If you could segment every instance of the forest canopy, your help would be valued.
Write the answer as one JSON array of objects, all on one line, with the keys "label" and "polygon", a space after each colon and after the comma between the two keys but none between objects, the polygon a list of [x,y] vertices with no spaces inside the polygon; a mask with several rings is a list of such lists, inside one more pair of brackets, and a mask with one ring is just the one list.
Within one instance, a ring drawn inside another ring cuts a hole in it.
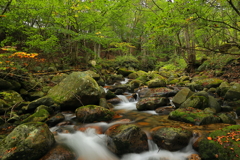
[{"label": "forest canopy", "polygon": [[[240,25],[240,1],[236,0],[40,0],[0,0],[0,47],[13,46],[22,51],[27,52],[37,52],[42,54],[50,60],[60,56],[61,61],[66,63],[75,64],[81,61],[87,62],[92,59],[105,58],[111,55],[118,56],[133,55],[141,57],[143,59],[152,59],[176,56],[182,57],[191,70],[194,66],[196,62],[196,53],[200,52],[205,55],[214,54],[220,52],[224,54],[229,54],[227,50],[230,45],[240,49],[239,37]],[[239,52],[231,52],[231,54],[239,54]]]}]

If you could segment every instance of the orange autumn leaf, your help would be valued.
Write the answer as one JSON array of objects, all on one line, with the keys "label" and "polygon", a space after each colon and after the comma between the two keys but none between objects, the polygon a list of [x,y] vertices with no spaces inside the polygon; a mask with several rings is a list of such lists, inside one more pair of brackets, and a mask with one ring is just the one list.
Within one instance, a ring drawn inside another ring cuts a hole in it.
[{"label": "orange autumn leaf", "polygon": [[146,125],[145,126],[150,124],[147,122],[139,122],[136,124],[140,125],[144,125],[142,126]]},{"label": "orange autumn leaf", "polygon": [[207,137],[208,140],[212,140],[212,137]]}]

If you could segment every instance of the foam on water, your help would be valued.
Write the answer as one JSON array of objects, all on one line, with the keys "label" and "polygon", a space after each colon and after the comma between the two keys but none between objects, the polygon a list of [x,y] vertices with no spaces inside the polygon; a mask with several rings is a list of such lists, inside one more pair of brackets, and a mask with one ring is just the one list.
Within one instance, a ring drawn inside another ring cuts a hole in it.
[{"label": "foam on water", "polygon": [[[97,134],[93,128],[89,128],[84,132],[82,132],[78,131],[72,134],[60,133],[58,135],[58,142],[63,143],[67,145],[75,152],[79,159],[80,158],[81,158],[85,160],[119,160],[119,158],[108,150],[106,146],[106,135],[102,134]],[[122,160],[161,160],[161,159],[168,160],[186,160],[188,156],[189,156],[194,153],[197,153],[192,149],[191,140],[189,144],[189,145],[182,150],[180,151],[172,152],[165,150],[159,150],[157,146],[153,141],[149,140],[148,142],[149,146],[149,151],[138,154],[134,153],[128,154],[123,155],[121,159]]]}]

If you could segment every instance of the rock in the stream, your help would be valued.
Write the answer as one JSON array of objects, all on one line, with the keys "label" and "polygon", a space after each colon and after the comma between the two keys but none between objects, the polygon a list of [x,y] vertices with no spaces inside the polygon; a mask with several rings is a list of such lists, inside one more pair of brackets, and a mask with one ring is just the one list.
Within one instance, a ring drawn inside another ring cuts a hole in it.
[{"label": "rock in the stream", "polygon": [[47,120],[46,122],[48,125],[48,126],[52,127],[63,121],[64,121],[65,118],[63,114],[61,113],[59,113],[55,115]]},{"label": "rock in the stream", "polygon": [[41,122],[36,122],[32,123],[28,123],[22,124],[18,126],[6,137],[1,141],[0,148],[0,156],[1,160],[37,160],[46,154],[55,142],[54,136],[53,135],[46,124]]},{"label": "rock in the stream", "polygon": [[239,142],[240,136],[240,125],[234,125],[226,127],[225,127],[219,130],[216,130],[212,132],[207,136],[202,139],[199,143],[199,151],[198,149],[201,158],[205,160],[239,160],[240,154],[240,140]]},{"label": "rock in the stream", "polygon": [[63,110],[76,109],[77,106],[92,104],[98,104],[102,93],[101,89],[95,80],[86,73],[82,72],[73,72],[64,79],[57,85],[50,89],[47,96],[52,98],[56,103],[60,104],[60,105]]},{"label": "rock in the stream", "polygon": [[208,94],[208,93],[204,91],[200,91],[200,92],[195,93],[191,96],[185,101],[180,105],[180,108],[193,107],[193,108],[202,109],[202,110],[209,107],[209,108],[213,108],[217,111],[215,112],[219,112],[221,111],[221,107],[220,105],[215,98],[209,95]]},{"label": "rock in the stream", "polygon": [[22,121],[22,123],[33,122],[43,122],[50,116],[49,112],[45,109],[40,109],[38,110],[27,118]]},{"label": "rock in the stream", "polygon": [[168,98],[164,97],[150,97],[146,98],[143,98],[138,101],[136,105],[137,110],[141,111],[146,110],[154,110],[159,107],[164,106],[165,106],[170,102]]},{"label": "rock in the stream", "polygon": [[144,88],[140,90],[139,94],[140,98],[149,97],[171,97],[176,95],[177,91],[170,89],[166,87],[160,87],[158,88]]},{"label": "rock in the stream", "polygon": [[148,151],[148,143],[146,134],[142,131],[141,130],[140,128],[133,124],[121,124],[119,125],[115,125],[110,127],[105,133],[105,134],[109,136],[107,143],[108,148],[114,153],[118,155],[122,155],[128,153],[140,153],[146,151]]},{"label": "rock in the stream", "polygon": [[159,146],[157,147],[171,151],[176,151],[181,149],[187,146],[192,136],[192,132],[183,128],[178,128],[172,127],[162,128],[156,127],[151,130],[152,134],[153,141]]},{"label": "rock in the stream", "polygon": [[225,100],[240,100],[240,84],[238,83],[236,83],[230,87],[226,93],[224,97]]},{"label": "rock in the stream", "polygon": [[86,105],[88,106],[83,106],[76,109],[76,117],[78,121],[86,123],[90,123],[96,121],[108,121],[112,119],[114,114],[114,112],[110,110],[100,106],[94,105]]},{"label": "rock in the stream", "polygon": [[76,156],[70,149],[65,146],[60,145],[56,145],[55,147],[50,150],[47,154],[40,159],[41,160],[76,160]]},{"label": "rock in the stream", "polygon": [[172,101],[177,108],[185,101],[186,101],[186,99],[190,97],[190,96],[194,94],[194,92],[193,92],[188,88],[184,88],[182,89],[173,97]]},{"label": "rock in the stream", "polygon": [[149,88],[165,87],[166,87],[166,83],[165,80],[161,79],[153,79],[147,82]]},{"label": "rock in the stream", "polygon": [[190,107],[185,107],[187,108],[180,108],[176,110],[171,112],[169,115],[169,119],[180,121],[188,123],[196,124],[197,125],[212,124],[216,123],[220,123],[221,121],[219,117],[210,113],[207,113],[202,110]]}]

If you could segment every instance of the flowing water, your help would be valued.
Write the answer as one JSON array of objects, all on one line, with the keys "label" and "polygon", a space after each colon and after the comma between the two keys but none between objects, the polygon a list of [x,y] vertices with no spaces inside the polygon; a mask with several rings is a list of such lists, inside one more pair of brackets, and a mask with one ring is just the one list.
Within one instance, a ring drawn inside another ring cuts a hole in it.
[{"label": "flowing water", "polygon": [[[115,155],[109,151],[106,145],[107,136],[103,134],[98,134],[94,128],[87,128],[84,132],[78,131],[71,133],[58,133],[57,138],[57,142],[65,144],[68,146],[75,152],[79,159],[88,160],[186,160],[188,156],[197,152],[192,148],[193,138],[189,143],[189,145],[180,151],[172,152],[165,150],[159,149],[155,143],[151,140],[148,139],[149,151],[138,154],[136,153],[125,154],[120,158]],[[124,95],[119,95],[118,98],[120,98],[122,102],[114,107],[115,110],[121,114],[131,117],[134,117],[134,115],[138,115],[140,112],[136,111],[136,105],[137,101],[129,101]],[[107,122],[98,122],[100,123],[86,124],[84,126],[96,126],[101,127],[103,131],[115,124],[120,122],[105,123]],[[141,113],[147,117],[151,117],[151,115],[155,115],[159,117],[155,111],[146,111]],[[66,119],[69,120],[74,117],[70,114],[65,114]],[[59,128],[58,127],[54,127],[50,130],[55,131]],[[136,121],[132,121],[131,123],[138,122],[136,117]],[[165,124],[168,125],[168,122]],[[73,127],[74,126],[68,126]]]}]

